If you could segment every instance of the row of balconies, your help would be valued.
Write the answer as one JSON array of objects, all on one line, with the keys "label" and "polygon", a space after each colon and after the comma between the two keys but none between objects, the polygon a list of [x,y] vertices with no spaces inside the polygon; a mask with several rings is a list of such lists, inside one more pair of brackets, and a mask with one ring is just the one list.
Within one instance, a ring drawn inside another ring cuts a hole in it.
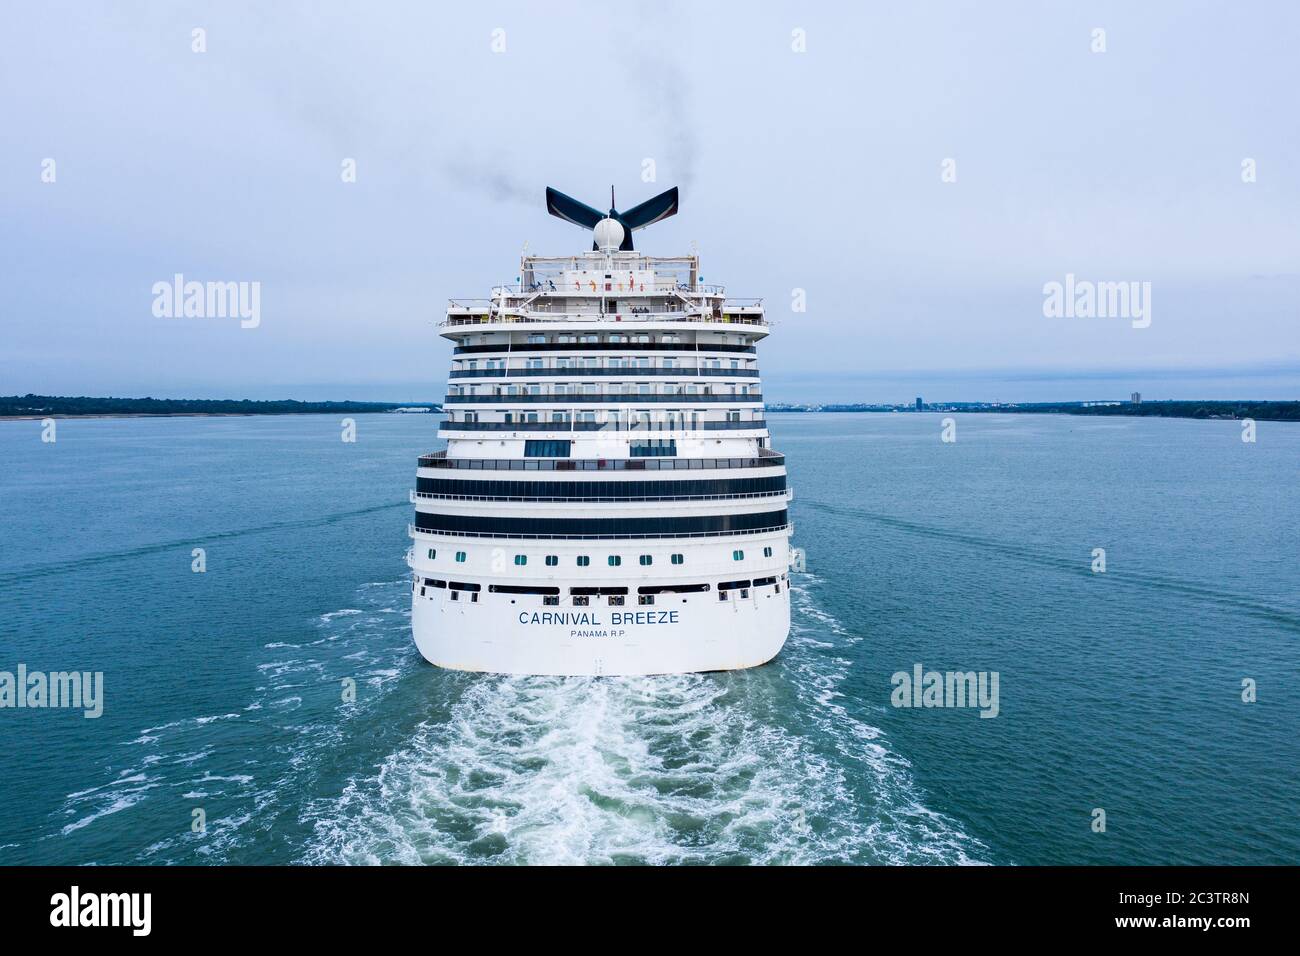
[{"label": "row of balconies", "polygon": [[492,532],[454,531],[423,528],[408,523],[408,536],[415,538],[422,536],[431,538],[452,537],[483,538],[505,540],[645,540],[725,538],[783,533],[792,536],[794,532],[794,523],[788,520],[784,523],[761,528],[718,531],[678,533],[651,533],[577,534],[573,535],[520,533],[500,534]]},{"label": "row of balconies", "polygon": [[515,315],[506,313],[494,313],[486,315],[450,315],[438,325],[442,328],[482,325],[503,325],[582,321],[603,322],[690,322],[714,324],[733,324],[764,327],[769,324],[760,318],[726,314],[718,316],[690,314],[640,315],[591,313],[567,313],[544,316],[540,313]]},{"label": "row of balconies", "polygon": [[758,378],[760,374],[757,368],[692,367],[682,366],[647,367],[613,366],[607,368],[572,365],[568,366],[538,367],[452,368],[448,376],[453,379],[476,378],[623,376],[633,373],[636,377],[649,376]]},{"label": "row of balconies", "polygon": [[688,403],[728,403],[740,405],[761,404],[763,400],[760,392],[718,394],[698,393],[691,391],[653,393],[628,391],[615,393],[575,392],[561,392],[534,394],[450,394],[444,399],[447,404],[507,404],[514,403],[539,404],[571,404],[582,405],[595,404]]},{"label": "row of balconies", "polygon": [[765,448],[759,450],[756,456],[743,457],[705,458],[680,457],[660,459],[619,459],[607,458],[585,459],[497,459],[449,457],[446,449],[418,457],[418,468],[488,471],[606,471],[623,470],[644,471],[667,470],[727,470],[741,468],[761,468],[784,467],[785,457],[779,453]]},{"label": "row of balconies", "polygon": [[580,342],[575,339],[571,341],[541,342],[508,342],[468,344],[453,346],[453,355],[496,353],[505,354],[548,352],[593,352],[628,351],[628,344],[635,344],[635,351],[680,352],[695,356],[708,356],[713,353],[756,355],[756,346],[725,343],[665,340],[653,342],[647,335],[646,340],[633,343],[609,341]]},{"label": "row of balconies", "polygon": [[604,421],[577,420],[568,416],[547,422],[540,420],[539,413],[520,413],[528,417],[524,421],[465,421],[445,420],[439,423],[439,432],[462,431],[523,431],[544,432],[548,431],[617,432],[678,432],[698,430],[711,431],[766,430],[766,421],[761,419],[748,420],[696,421],[685,419],[648,422],[613,419]]},{"label": "row of balconies", "polygon": [[551,496],[465,495],[430,493],[410,491],[410,503],[415,504],[423,500],[471,501],[513,502],[518,503],[599,503],[622,504],[677,502],[736,501],[782,497],[788,501],[793,501],[793,489],[787,488],[777,491],[697,495],[679,495],[600,497],[565,497]]}]

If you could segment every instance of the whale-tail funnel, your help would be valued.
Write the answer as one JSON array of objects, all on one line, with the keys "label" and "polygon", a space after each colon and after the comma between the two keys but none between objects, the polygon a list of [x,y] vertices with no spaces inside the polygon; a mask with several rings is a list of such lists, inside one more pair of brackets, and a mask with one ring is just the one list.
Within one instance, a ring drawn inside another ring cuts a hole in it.
[{"label": "whale-tail funnel", "polygon": [[[552,215],[579,226],[592,229],[603,219],[608,218],[617,222],[624,228],[624,235],[620,250],[625,251],[633,250],[632,232],[677,214],[679,206],[678,188],[674,187],[621,213],[614,206],[614,194],[611,186],[611,207],[607,215],[550,187],[546,188],[547,211]],[[598,248],[593,241],[593,249]]]}]

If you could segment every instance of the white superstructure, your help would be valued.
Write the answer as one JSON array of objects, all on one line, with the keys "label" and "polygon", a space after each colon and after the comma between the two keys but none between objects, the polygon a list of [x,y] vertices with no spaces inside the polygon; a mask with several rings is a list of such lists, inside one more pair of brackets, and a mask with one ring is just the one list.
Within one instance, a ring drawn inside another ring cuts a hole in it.
[{"label": "white superstructure", "polygon": [[561,258],[523,257],[518,284],[493,289],[490,300],[452,300],[440,334],[455,343],[441,433],[448,449],[419,458],[412,527],[413,629],[416,645],[427,660],[448,668],[518,674],[623,675],[735,669],[764,664],[780,651],[789,630],[787,483],[783,457],[768,448],[755,344],[769,333],[760,300],[727,300],[722,288],[700,283],[698,258],[646,256],[631,249],[631,230],[676,212],[676,189],[625,213],[604,215],[549,190],[551,212],[594,229],[595,250]]}]

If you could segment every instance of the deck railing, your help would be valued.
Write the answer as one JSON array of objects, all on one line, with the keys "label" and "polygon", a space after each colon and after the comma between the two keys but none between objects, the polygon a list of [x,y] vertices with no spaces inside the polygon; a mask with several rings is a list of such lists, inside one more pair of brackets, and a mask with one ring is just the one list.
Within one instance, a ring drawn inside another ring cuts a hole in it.
[{"label": "deck railing", "polygon": [[451,315],[440,323],[438,327],[452,327],[474,325],[546,324],[588,322],[608,322],[633,324],[641,322],[654,323],[680,323],[741,325],[765,327],[769,324],[764,319],[754,316],[727,314],[718,315],[702,313],[635,314],[625,313],[562,313],[546,314],[538,312],[518,314],[502,313]]},{"label": "deck railing", "polygon": [[756,369],[699,368],[686,366],[646,368],[636,367],[585,368],[578,366],[535,368],[453,369],[449,374],[450,379],[483,378],[547,377],[586,377],[613,376],[637,378],[646,376],[693,377],[716,377],[759,378],[760,372]]},{"label": "deck railing", "polygon": [[634,392],[609,394],[568,393],[564,394],[485,394],[449,395],[444,398],[444,404],[483,404],[487,405],[532,404],[545,404],[566,406],[581,406],[595,404],[659,404],[668,403],[685,404],[698,403],[702,404],[719,403],[740,405],[751,404],[761,404],[763,400],[760,393],[728,394],[680,392],[676,393],[645,394]]},{"label": "deck railing", "polygon": [[419,456],[418,466],[422,468],[495,471],[621,471],[722,470],[741,468],[768,468],[785,466],[785,456],[768,449],[762,449],[758,456],[718,458],[690,458],[676,457],[624,459],[517,459],[449,458],[445,450]]},{"label": "deck railing", "polygon": [[439,431],[501,431],[566,432],[570,431],[661,432],[679,432],[701,430],[758,430],[766,428],[766,420],[740,421],[706,421],[693,424],[681,423],[657,423],[650,425],[621,422],[587,422],[581,421],[547,422],[470,422],[444,420],[439,423]]},{"label": "deck railing", "polygon": [[701,532],[609,534],[582,534],[564,535],[457,531],[420,528],[413,524],[408,525],[408,536],[425,535],[435,537],[459,537],[538,540],[615,540],[724,537],[776,533],[788,530],[793,534],[793,522],[785,524],[753,529]]}]

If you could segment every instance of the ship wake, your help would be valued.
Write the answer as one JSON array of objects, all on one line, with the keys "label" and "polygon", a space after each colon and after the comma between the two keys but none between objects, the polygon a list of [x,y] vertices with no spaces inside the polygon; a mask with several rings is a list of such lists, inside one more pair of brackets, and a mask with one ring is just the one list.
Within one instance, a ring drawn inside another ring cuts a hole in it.
[{"label": "ship wake", "polygon": [[474,677],[444,716],[419,723],[407,744],[386,757],[376,773],[350,779],[339,796],[317,802],[306,811],[313,831],[303,862],[597,864],[644,863],[976,863],[986,852],[951,821],[926,809],[914,790],[906,761],[890,751],[877,730],[851,715],[841,692],[856,639],[816,606],[807,590],[796,588],[794,630],[783,654],[769,667],[725,674],[635,678]]},{"label": "ship wake", "polygon": [[[817,578],[793,574],[793,630],[784,651],[767,666],[731,673],[630,678],[501,677],[436,670],[421,662],[411,644],[406,580],[368,585],[346,606],[321,616],[298,640],[268,640],[258,662],[259,690],[243,707],[149,727],[115,749],[102,785],[70,794],[41,843],[52,854],[57,839],[93,840],[98,847],[133,838],[137,863],[378,863],[661,864],[972,863],[988,859],[988,850],[952,820],[927,808],[907,762],[865,718],[871,712],[847,690],[862,641],[816,603]],[[205,833],[182,826],[141,839],[136,814],[159,799],[207,809]],[[339,705],[339,674],[355,674],[362,689],[355,705]]]}]

